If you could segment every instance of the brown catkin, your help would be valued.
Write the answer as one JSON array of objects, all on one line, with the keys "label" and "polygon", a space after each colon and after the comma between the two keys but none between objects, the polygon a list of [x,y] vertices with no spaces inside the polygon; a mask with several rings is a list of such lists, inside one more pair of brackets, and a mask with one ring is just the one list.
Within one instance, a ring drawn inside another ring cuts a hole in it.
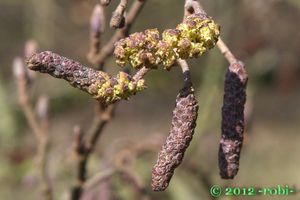
[{"label": "brown catkin", "polygon": [[248,78],[247,73],[242,62],[238,61],[230,65],[225,77],[224,94],[223,104],[222,111],[222,132],[219,149],[219,164],[220,174],[221,178],[226,179],[233,179],[237,173],[239,168],[239,163],[241,148],[242,148],[244,127],[244,107],[246,100],[246,87]]},{"label": "brown catkin", "polygon": [[184,154],[193,136],[194,130],[196,123],[198,108],[198,103],[194,95],[193,88],[191,87],[184,87],[179,93],[176,99],[175,109],[173,110],[172,123],[169,135],[166,140],[160,152],[159,152],[157,161],[152,170],[152,181],[151,186],[154,191],[162,191],[167,188],[172,177],[175,169],[179,166],[183,159]]}]

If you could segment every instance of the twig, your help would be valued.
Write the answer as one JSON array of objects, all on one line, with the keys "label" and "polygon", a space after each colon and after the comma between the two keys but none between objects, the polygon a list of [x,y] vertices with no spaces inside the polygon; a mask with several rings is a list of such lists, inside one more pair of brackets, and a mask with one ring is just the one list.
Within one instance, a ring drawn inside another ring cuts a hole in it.
[{"label": "twig", "polygon": [[136,81],[137,81],[143,78],[146,74],[147,73],[150,71],[150,68],[144,66],[144,68],[143,66],[140,70],[139,69],[133,77],[133,80]]},{"label": "twig", "polygon": [[25,69],[23,61],[21,58],[16,58],[13,64],[14,74],[16,78],[18,91],[19,104],[28,122],[30,127],[32,130],[37,141],[37,153],[36,151],[37,166],[41,183],[41,191],[42,195],[45,200],[52,200],[52,193],[51,184],[46,170],[47,164],[47,156],[49,143],[48,134],[48,104],[48,100],[43,97],[39,100],[37,112],[38,113],[39,121],[35,114],[34,110],[31,106],[29,100],[27,88],[27,81]]},{"label": "twig", "polygon": [[238,62],[238,61],[232,53],[227,46],[222,40],[220,37],[217,43],[217,46],[221,52],[230,64],[232,64],[236,62]]},{"label": "twig", "polygon": [[101,182],[113,175],[116,171],[117,170],[113,168],[109,168],[107,169],[106,169],[93,175],[90,179],[87,180],[83,186],[84,191],[86,192],[90,190],[96,186]]},{"label": "twig", "polygon": [[[71,196],[72,200],[78,200],[80,197],[84,189],[84,183],[86,179],[87,169],[86,169],[89,156],[94,150],[94,148],[103,130],[106,125],[112,118],[117,104],[112,104],[108,106],[104,106],[103,104],[98,104],[98,109],[96,110],[96,114],[91,127],[87,134],[91,137],[84,144],[81,140],[82,146],[82,153],[78,153],[79,157],[78,163],[77,178],[76,184],[74,186],[71,191]],[[132,6],[128,14],[125,26],[124,28],[117,30],[115,34],[105,46],[100,50],[100,32],[91,33],[91,49],[88,55],[89,61],[94,64],[100,69],[104,70],[103,67],[105,60],[112,54],[114,47],[114,43],[118,40],[126,36],[132,24],[141,10],[146,0],[137,0]],[[134,77],[132,78],[135,80],[139,80],[148,70],[144,68]],[[94,16],[94,22],[103,19],[96,16],[97,12],[99,17],[99,11],[96,10]],[[120,4],[122,3],[122,7],[125,9],[127,1],[121,1]],[[94,25],[96,23],[91,23],[92,27]],[[107,0],[106,3],[110,3]]]},{"label": "twig", "polygon": [[99,103],[98,112],[97,110],[98,114],[95,117],[94,122],[90,130],[89,131],[90,139],[87,141],[86,146],[87,149],[90,154],[93,151],[98,139],[102,132],[106,124],[112,119],[116,106],[116,104],[112,104],[106,107],[100,104]]},{"label": "twig", "polygon": [[190,15],[194,13],[198,14],[202,14],[201,13],[206,15],[205,11],[203,10],[201,6],[198,2],[197,0],[186,0],[185,3],[184,7],[185,9],[184,15],[186,15],[184,16]]},{"label": "twig", "polygon": [[135,170],[128,167],[124,168],[123,167],[120,171],[123,179],[130,184],[131,184],[136,194],[136,199],[139,200],[149,200],[150,198],[145,187],[142,183],[139,176],[135,173]]}]

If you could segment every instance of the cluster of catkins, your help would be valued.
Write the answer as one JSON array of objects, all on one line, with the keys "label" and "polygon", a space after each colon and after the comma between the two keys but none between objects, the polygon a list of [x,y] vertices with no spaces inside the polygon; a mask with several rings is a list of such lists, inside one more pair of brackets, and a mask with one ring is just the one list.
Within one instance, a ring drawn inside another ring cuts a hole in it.
[{"label": "cluster of catkins", "polygon": [[[129,64],[135,69],[139,69],[142,67],[155,68],[159,65],[163,65],[166,69],[170,69],[177,59],[185,59],[200,56],[209,49],[214,47],[220,34],[218,25],[208,16],[194,14],[189,16],[180,24],[174,29],[170,29],[163,31],[161,40],[157,29],[150,29],[143,32],[135,33],[126,38],[122,39],[115,44],[115,49],[114,53],[117,63],[122,66]],[[102,71],[98,71],[84,66],[79,63],[51,52],[47,51],[41,53],[35,54],[28,58],[27,64],[30,69],[44,73],[47,73],[57,78],[61,78],[67,81],[73,86],[88,93],[101,102],[107,105],[113,103],[122,99],[126,99],[140,91],[145,89],[145,83],[143,79],[135,80],[125,72],[119,72],[117,76],[113,77]],[[224,104],[222,110],[222,135],[220,143],[219,156],[219,160],[220,174],[222,178],[232,178],[237,174],[239,163],[239,158],[242,145],[244,126],[244,106],[246,98],[245,92],[247,81],[247,74],[243,65],[240,61],[231,64],[226,75],[225,84]],[[182,161],[185,152],[192,138],[196,124],[198,105],[191,82],[185,83],[185,86],[179,93],[176,99],[175,109],[173,111],[172,123],[169,135],[160,152],[159,152],[157,161],[152,170],[152,188],[156,191],[161,191],[167,188],[176,167],[178,167]]]},{"label": "cluster of catkins", "polygon": [[[134,68],[138,69],[143,66],[153,68],[162,63],[167,69],[174,64],[175,60],[179,58],[184,59],[201,55],[208,49],[212,48],[216,43],[220,33],[219,27],[212,19],[198,15],[191,15],[182,23],[178,25],[176,29],[171,29],[164,31],[162,40],[159,40],[159,34],[157,29],[153,29],[147,30],[143,33],[135,33],[124,39],[122,39],[115,44],[115,49],[114,53],[118,64],[125,65],[128,61]],[[91,69],[83,66],[79,63],[54,53],[47,51],[41,53],[35,54],[28,58],[27,64],[30,69],[49,74],[57,78],[62,78],[69,82],[71,85],[88,93],[101,102],[106,104],[110,104],[123,99],[128,99],[129,97],[146,88],[143,79],[139,80],[133,80],[132,77],[124,72],[119,72],[118,77],[113,77],[104,72]]]},{"label": "cluster of catkins", "polygon": [[178,58],[185,59],[196,57],[201,55],[209,49],[214,47],[218,39],[220,33],[218,25],[210,18],[195,14],[189,16],[180,24],[174,29],[167,29],[162,34],[162,39],[160,39],[160,35],[158,29],[149,29],[143,32],[138,32],[130,35],[129,37],[122,39],[115,44],[115,48],[114,55],[115,55],[117,64],[124,66],[129,63],[133,68],[138,69],[144,66],[155,68],[161,64],[167,69],[171,69],[170,68]]}]

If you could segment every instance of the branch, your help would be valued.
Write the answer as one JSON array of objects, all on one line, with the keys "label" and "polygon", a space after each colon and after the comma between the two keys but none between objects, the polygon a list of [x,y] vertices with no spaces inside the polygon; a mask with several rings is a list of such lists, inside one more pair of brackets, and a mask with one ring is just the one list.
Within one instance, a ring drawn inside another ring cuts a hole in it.
[{"label": "branch", "polygon": [[[91,37],[90,41],[91,46],[90,51],[88,55],[88,60],[92,63],[99,67],[98,68],[103,70],[105,61],[112,53],[114,49],[114,43],[123,37],[127,35],[132,24],[141,10],[146,0],[138,0],[132,6],[127,17],[126,25],[121,29],[117,30],[113,37],[110,40],[101,50],[100,48],[101,36],[100,31],[93,32],[97,23],[95,22],[100,22],[99,26],[104,24],[104,22],[101,22],[103,19],[102,15],[104,11],[96,8],[95,9],[91,19]],[[94,150],[94,148],[107,123],[112,119],[117,104],[115,103],[107,106],[102,102],[100,102],[97,107],[96,112],[92,125],[88,133],[90,137],[84,145],[81,138],[82,148],[84,149],[84,153],[80,156],[81,158],[78,162],[77,179],[77,183],[72,189],[72,199],[79,199],[82,193],[85,188],[84,184],[86,177],[87,171],[86,167],[89,157]],[[127,3],[127,1],[121,0],[120,4],[117,9],[115,13],[121,13],[123,18],[124,11]],[[138,84],[146,70],[140,70],[140,75],[133,77],[134,84]],[[106,0],[107,1],[101,1],[102,5],[107,5],[111,2]],[[116,26],[121,24],[110,24]],[[101,30],[101,27],[96,30]],[[87,182],[88,186],[91,183]]]},{"label": "branch", "polygon": [[49,142],[48,137],[48,101],[47,97],[41,97],[38,102],[37,107],[37,112],[38,116],[36,116],[34,110],[31,106],[29,100],[27,88],[28,84],[25,68],[23,62],[22,58],[15,58],[13,65],[13,69],[14,73],[17,83],[18,92],[19,104],[30,126],[37,141],[37,150],[36,154],[37,166],[41,183],[41,191],[42,195],[45,200],[52,200],[52,193],[51,184],[46,170],[47,164],[47,158]]}]

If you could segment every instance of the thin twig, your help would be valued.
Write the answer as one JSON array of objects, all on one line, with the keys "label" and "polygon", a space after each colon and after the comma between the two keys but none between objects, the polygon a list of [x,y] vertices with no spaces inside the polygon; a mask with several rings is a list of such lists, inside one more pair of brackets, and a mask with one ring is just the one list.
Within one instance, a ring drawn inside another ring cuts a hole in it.
[{"label": "thin twig", "polygon": [[145,66],[143,67],[139,70],[138,70],[134,76],[133,75],[133,80],[137,81],[143,78],[146,74],[146,72],[147,74],[150,70],[151,69]]},{"label": "thin twig", "polygon": [[[44,107],[39,109],[38,114],[44,111],[44,116],[40,116],[40,122],[35,114],[34,110],[30,104],[28,95],[27,86],[28,85],[26,75],[24,64],[22,58],[16,58],[13,65],[14,71],[15,76],[17,81],[19,104],[27,120],[29,125],[32,130],[37,142],[37,153],[36,151],[37,168],[39,173],[39,177],[41,182],[41,191],[42,195],[45,200],[52,200],[52,193],[51,184],[49,178],[47,174],[47,158],[49,142],[48,135],[48,128],[47,105],[43,105]],[[43,102],[44,104],[48,104],[47,102]]]},{"label": "thin twig", "polygon": [[107,168],[109,169],[101,170],[103,171],[96,173],[98,174],[94,174],[91,178],[87,180],[83,186],[84,191],[86,192],[92,189],[96,186],[101,182],[105,180],[114,174],[117,171],[113,168]]},{"label": "thin twig", "polygon": [[125,167],[127,168],[122,168],[120,171],[123,176],[122,177],[125,181],[132,185],[133,188],[136,194],[136,199],[139,200],[149,200],[150,198],[147,191],[140,178],[133,168],[132,170],[131,167]]},{"label": "thin twig", "polygon": [[217,43],[217,46],[226,59],[230,64],[234,64],[233,63],[237,62],[237,60],[233,54],[229,49],[227,45],[223,42],[221,38],[220,37]]}]

